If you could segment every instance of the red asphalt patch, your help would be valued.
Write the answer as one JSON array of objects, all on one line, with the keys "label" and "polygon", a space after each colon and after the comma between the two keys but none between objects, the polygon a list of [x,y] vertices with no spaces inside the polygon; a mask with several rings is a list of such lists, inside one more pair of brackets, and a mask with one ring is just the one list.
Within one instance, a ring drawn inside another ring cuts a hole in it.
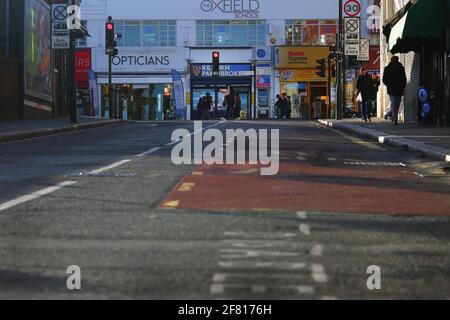
[{"label": "red asphalt patch", "polygon": [[313,163],[302,161],[286,161],[280,163],[280,173],[275,176],[260,176],[260,166],[252,165],[203,165],[198,167],[191,176],[186,176],[161,204],[161,208],[175,208],[208,211],[294,211],[341,213],[353,213],[424,216],[450,216],[450,193],[438,186],[425,182],[410,169],[399,167],[345,167],[342,162],[336,161]]}]

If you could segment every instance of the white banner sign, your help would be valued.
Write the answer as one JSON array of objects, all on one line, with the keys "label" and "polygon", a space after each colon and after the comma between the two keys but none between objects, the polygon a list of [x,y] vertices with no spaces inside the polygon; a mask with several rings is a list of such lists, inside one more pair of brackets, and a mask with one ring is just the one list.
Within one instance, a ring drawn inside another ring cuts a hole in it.
[{"label": "white banner sign", "polygon": [[[184,48],[122,48],[118,48],[119,54],[112,59],[113,68],[113,72],[132,73],[151,73],[160,72],[169,73],[173,70],[180,72],[186,72],[187,68],[187,62]],[[96,72],[108,72],[108,57],[105,53],[103,48],[96,48],[94,51],[94,57],[93,70]]]},{"label": "white banner sign", "polygon": [[369,61],[370,59],[370,43],[369,39],[360,39],[360,51],[357,60],[360,61]]}]

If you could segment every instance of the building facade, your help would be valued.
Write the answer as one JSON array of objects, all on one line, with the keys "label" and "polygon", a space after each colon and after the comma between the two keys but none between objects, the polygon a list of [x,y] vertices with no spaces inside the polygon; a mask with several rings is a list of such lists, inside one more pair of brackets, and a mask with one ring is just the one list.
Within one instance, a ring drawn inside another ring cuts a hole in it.
[{"label": "building facade", "polygon": [[[281,0],[276,2],[269,0],[245,0],[225,1],[203,0],[174,0],[162,2],[143,0],[128,0],[125,6],[122,0],[85,0],[82,4],[82,15],[91,36],[79,45],[92,50],[92,68],[98,88],[100,114],[105,114],[109,108],[108,75],[104,25],[109,15],[115,22],[119,54],[113,60],[114,101],[120,108],[122,116],[129,119],[168,119],[174,116],[176,96],[172,75],[175,70],[181,77],[184,89],[183,98],[187,107],[187,117],[193,119],[197,118],[197,104],[200,96],[210,93],[219,112],[223,112],[222,101],[228,87],[232,87],[241,95],[243,116],[251,118],[273,116],[272,108],[277,94],[290,88],[298,89],[317,80],[299,77],[293,79],[291,86],[286,87],[282,72],[277,67],[278,48],[288,46],[298,51],[305,47],[328,47],[334,43],[337,28],[338,4],[333,0],[325,0],[315,4],[305,0]],[[220,52],[221,68],[219,78],[212,77],[212,52]],[[324,77],[322,87],[326,89],[328,80]],[[308,103],[315,100],[312,96],[304,98]],[[318,60],[321,56],[311,56],[311,62]]]},{"label": "building facade", "polygon": [[[401,108],[401,117],[405,122],[416,123],[434,124],[440,126],[450,126],[450,108],[449,104],[450,92],[449,70],[450,66],[449,59],[450,45],[449,36],[450,8],[448,0],[393,0],[383,2],[381,14],[384,22],[381,38],[381,66],[387,66],[393,54],[399,55],[401,63],[405,66],[407,78],[407,86]],[[379,98],[379,108],[382,113],[389,105],[389,98],[384,87]],[[420,88],[426,89],[428,98],[426,102],[420,101],[418,94]]]}]

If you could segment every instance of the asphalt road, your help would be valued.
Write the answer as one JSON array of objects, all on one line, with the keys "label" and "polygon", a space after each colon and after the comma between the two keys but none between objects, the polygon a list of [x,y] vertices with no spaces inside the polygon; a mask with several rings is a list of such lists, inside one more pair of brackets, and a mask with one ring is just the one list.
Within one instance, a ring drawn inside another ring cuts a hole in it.
[{"label": "asphalt road", "polygon": [[[421,159],[410,153],[346,136],[309,122],[211,122],[203,124],[223,131],[228,128],[280,129],[280,172],[274,177],[259,176],[259,166],[214,166],[174,165],[171,160],[171,135],[174,129],[183,128],[194,131],[193,123],[144,123],[126,124],[10,143],[0,144],[0,299],[359,299],[450,299],[450,183],[440,164]],[[80,266],[82,275],[82,291],[68,291],[66,269],[72,265]],[[381,290],[367,289],[367,267],[376,265],[381,269]]]}]

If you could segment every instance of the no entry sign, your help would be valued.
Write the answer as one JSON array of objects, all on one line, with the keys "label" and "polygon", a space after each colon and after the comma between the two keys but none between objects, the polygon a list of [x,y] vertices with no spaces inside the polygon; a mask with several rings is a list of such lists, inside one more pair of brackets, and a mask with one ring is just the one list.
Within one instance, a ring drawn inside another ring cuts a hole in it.
[{"label": "no entry sign", "polygon": [[349,0],[345,2],[344,8],[344,12],[347,16],[352,17],[354,17],[359,16],[359,15],[361,11],[361,5],[359,1],[357,0]]}]

